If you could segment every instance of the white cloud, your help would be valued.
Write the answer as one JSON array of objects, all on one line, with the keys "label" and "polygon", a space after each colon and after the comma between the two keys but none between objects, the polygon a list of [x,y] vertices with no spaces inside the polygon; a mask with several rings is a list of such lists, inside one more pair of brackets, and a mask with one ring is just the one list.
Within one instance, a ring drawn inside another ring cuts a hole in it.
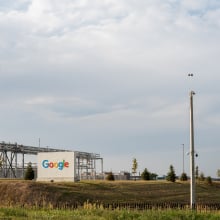
[{"label": "white cloud", "polygon": [[[188,115],[188,90],[192,88],[196,91],[195,102],[195,111],[198,128],[197,132],[202,133],[218,126],[218,98],[215,94],[219,94],[219,32],[220,3],[216,1],[200,0],[202,1],[174,0],[164,1],[158,0],[142,1],[124,0],[105,0],[101,1],[77,0],[38,0],[24,1],[10,1],[4,2],[0,8],[0,26],[1,30],[0,43],[0,94],[1,100],[2,122],[10,125],[8,131],[2,131],[3,137],[18,137],[17,131],[24,134],[28,134],[28,141],[38,132],[46,139],[49,145],[55,143],[53,137],[62,144],[66,145],[77,144],[93,151],[111,151],[120,149],[133,152],[133,145],[139,145],[141,153],[146,154],[145,146],[153,146],[174,145],[178,142],[182,143],[187,137]],[[194,72],[194,78],[191,83],[187,77],[188,72]],[[28,130],[25,126],[19,130],[19,125],[23,119],[26,123]],[[213,146],[218,145],[217,136],[212,136]],[[7,111],[8,105],[10,109],[16,111]]]},{"label": "white cloud", "polygon": [[52,104],[56,101],[55,97],[36,97],[32,98],[28,100],[25,101],[25,104],[32,105],[45,105]]}]

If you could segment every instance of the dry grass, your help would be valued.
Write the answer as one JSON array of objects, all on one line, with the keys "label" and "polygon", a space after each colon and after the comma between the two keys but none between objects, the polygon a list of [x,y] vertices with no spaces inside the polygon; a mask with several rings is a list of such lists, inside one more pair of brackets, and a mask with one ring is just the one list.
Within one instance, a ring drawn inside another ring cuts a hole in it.
[{"label": "dry grass", "polygon": [[[164,202],[175,203],[189,203],[190,192],[189,191],[190,187],[188,182],[180,182],[172,183],[165,181],[115,181],[111,182],[105,181],[85,181],[74,183],[47,183],[30,181],[16,180],[0,180],[0,205],[3,206],[13,205],[26,206],[42,206],[61,207],[65,205],[71,206],[71,204],[79,203],[82,204],[87,201],[94,203],[135,202],[139,202],[160,203]],[[197,193],[197,201],[204,204],[209,203],[220,203],[220,183],[215,182],[211,185],[199,182],[196,187]]]}]

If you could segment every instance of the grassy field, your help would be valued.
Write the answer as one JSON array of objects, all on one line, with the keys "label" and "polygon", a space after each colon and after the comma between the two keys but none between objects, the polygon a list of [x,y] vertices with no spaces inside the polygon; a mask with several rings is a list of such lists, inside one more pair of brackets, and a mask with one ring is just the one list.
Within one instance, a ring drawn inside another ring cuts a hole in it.
[{"label": "grassy field", "polygon": [[[220,219],[220,210],[214,210],[211,211],[205,208],[197,209],[197,213],[186,208],[182,209],[161,208],[154,206],[150,209],[146,210],[138,210],[131,208],[123,209],[116,206],[112,211],[112,206],[105,208],[104,204],[135,203],[149,203],[153,204],[182,203],[189,204],[190,193],[189,191],[190,187],[189,182],[180,182],[172,183],[165,181],[115,181],[111,182],[105,181],[85,181],[74,183],[47,183],[31,181],[17,180],[0,180],[0,219],[12,219],[16,220],[27,219],[63,219],[86,220],[152,220],[171,220],[198,219],[202,220],[210,219],[215,220]],[[198,182],[196,187],[197,201],[200,204],[220,204],[220,182],[215,182],[210,185],[203,182]],[[73,204],[81,204],[77,209],[73,209]]]},{"label": "grassy field", "polygon": [[220,220],[220,212],[206,212],[201,213],[195,212],[188,210],[150,210],[142,211],[132,210],[134,211],[126,210],[115,210],[113,211],[101,209],[83,209],[85,208],[74,210],[42,209],[12,208],[0,208],[0,219],[11,220],[36,219],[43,220],[45,219],[50,220],[66,220],[70,219],[79,220],[193,220]]},{"label": "grassy field", "polygon": [[[88,201],[92,203],[105,203],[134,202],[157,203],[189,203],[190,193],[190,187],[189,182],[180,182],[172,183],[165,181],[115,181],[111,182],[107,181],[85,181],[74,183],[47,183],[31,181],[15,180],[0,180],[0,206],[6,206],[11,205],[29,207],[37,206],[46,207],[65,207],[65,204],[70,206],[75,203],[82,204]],[[216,182],[211,185],[209,185],[203,182],[198,182],[196,188],[196,195],[197,202],[201,204],[220,203],[220,183]]]}]

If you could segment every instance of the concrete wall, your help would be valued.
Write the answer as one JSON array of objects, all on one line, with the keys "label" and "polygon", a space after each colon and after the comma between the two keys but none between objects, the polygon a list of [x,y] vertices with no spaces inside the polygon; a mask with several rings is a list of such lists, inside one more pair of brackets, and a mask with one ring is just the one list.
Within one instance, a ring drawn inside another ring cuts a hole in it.
[{"label": "concrete wall", "polygon": [[75,181],[76,172],[75,167],[75,156],[74,152],[47,152],[45,153],[38,153],[37,158],[38,169],[37,170],[37,181]]}]

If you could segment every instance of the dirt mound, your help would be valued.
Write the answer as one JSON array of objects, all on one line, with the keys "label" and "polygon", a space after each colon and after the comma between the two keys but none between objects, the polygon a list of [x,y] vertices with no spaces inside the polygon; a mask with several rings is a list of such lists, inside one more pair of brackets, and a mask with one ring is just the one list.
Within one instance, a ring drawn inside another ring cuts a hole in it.
[{"label": "dirt mound", "polygon": [[25,206],[48,207],[57,207],[62,205],[63,207],[66,202],[66,200],[72,202],[73,203],[76,201],[71,201],[71,197],[67,199],[62,196],[62,190],[59,190],[59,187],[48,184],[40,183],[29,181],[11,181],[3,180],[5,181],[0,181],[0,205],[3,206]]}]

